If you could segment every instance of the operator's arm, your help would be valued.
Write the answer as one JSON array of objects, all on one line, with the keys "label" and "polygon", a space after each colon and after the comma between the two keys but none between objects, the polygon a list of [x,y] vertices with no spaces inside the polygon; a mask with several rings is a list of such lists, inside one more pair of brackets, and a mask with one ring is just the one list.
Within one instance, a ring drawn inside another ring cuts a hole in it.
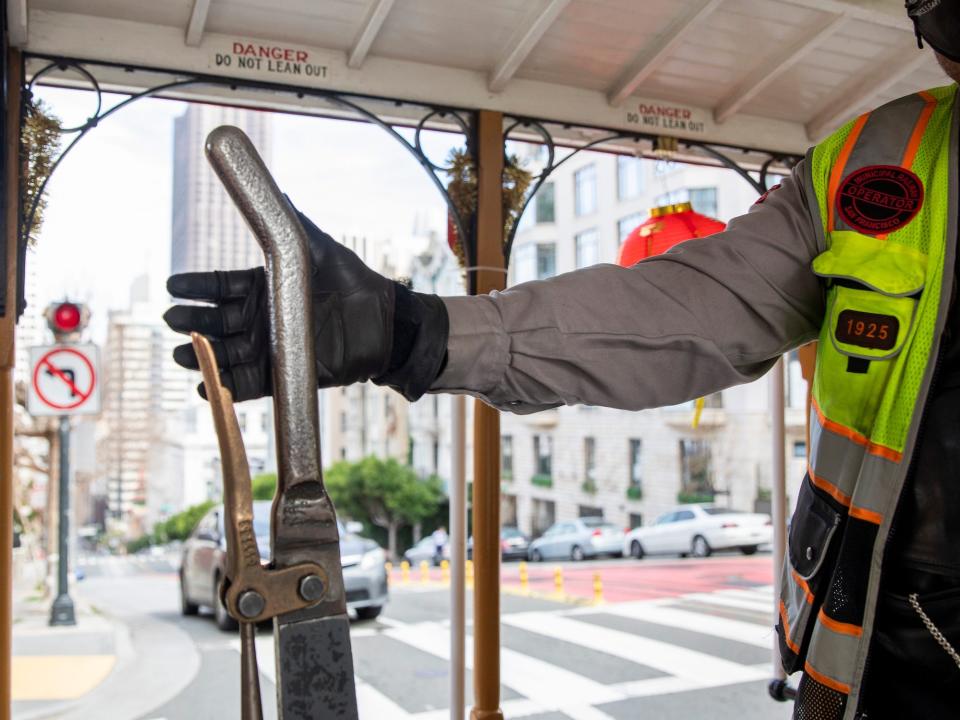
[{"label": "operator's arm", "polygon": [[[413,401],[427,391],[471,393],[507,411],[530,412],[568,402],[635,409],[675,403],[753,379],[767,370],[778,355],[816,335],[823,311],[823,294],[809,266],[823,244],[804,197],[801,164],[796,172],[748,214],[731,222],[725,233],[687,243],[629,269],[603,265],[481,297],[442,298],[414,292],[372,271],[354,254],[301,215],[311,255],[311,309],[318,382],[322,388],[369,380],[393,387]],[[237,402],[271,394],[268,309],[264,268],[180,274],[168,279],[170,294],[194,302],[172,307],[164,317],[177,332],[201,332],[211,339],[223,383]],[[197,368],[197,359],[190,343],[175,348],[174,359],[184,367]]]},{"label": "operator's arm", "polygon": [[470,393],[505,411],[527,413],[562,404],[585,404],[638,409],[674,404],[757,378],[784,352],[816,337],[823,316],[823,292],[809,266],[822,247],[821,233],[811,217],[801,180],[805,162],[792,175],[745,215],[732,220],[724,233],[688,242],[629,268],[601,265],[479,297],[444,298],[450,322],[447,364],[430,391]]}]

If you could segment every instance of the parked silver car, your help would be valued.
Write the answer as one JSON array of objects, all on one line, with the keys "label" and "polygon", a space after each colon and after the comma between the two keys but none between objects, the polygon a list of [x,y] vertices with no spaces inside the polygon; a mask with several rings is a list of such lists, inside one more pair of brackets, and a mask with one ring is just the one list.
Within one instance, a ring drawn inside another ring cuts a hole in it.
[{"label": "parked silver car", "polygon": [[616,557],[622,556],[624,531],[620,527],[599,517],[585,517],[572,520],[558,522],[548,528],[544,534],[531,542],[528,553],[530,561],[539,561],[549,559],[568,558],[577,561],[606,554]]},{"label": "parked silver car", "polygon": [[[180,574],[181,610],[184,615],[195,615],[201,605],[213,608],[217,626],[224,630],[232,630],[237,626],[219,599],[218,588],[226,558],[226,541],[223,525],[223,507],[219,506],[210,510],[201,520],[183,546]],[[341,561],[347,604],[362,619],[373,619],[379,615],[388,598],[388,590],[384,551],[373,541],[349,532],[339,523]],[[254,505],[254,529],[261,558],[269,559],[269,535],[270,501],[256,501]]]}]

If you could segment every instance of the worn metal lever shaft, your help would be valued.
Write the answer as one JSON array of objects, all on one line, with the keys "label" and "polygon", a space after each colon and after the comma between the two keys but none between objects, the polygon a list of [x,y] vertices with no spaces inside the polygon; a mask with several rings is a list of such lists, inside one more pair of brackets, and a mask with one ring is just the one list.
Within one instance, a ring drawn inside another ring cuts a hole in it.
[{"label": "worn metal lever shaft", "polygon": [[270,326],[270,355],[272,364],[278,475],[271,525],[272,565],[279,570],[310,562],[320,567],[316,575],[305,579],[300,594],[309,596],[314,606],[275,617],[278,710],[281,720],[354,720],[357,716],[355,685],[335,510],[323,484],[320,459],[317,389],[310,280],[311,266],[307,237],[291,205],[282,194],[249,139],[237,128],[223,125],[207,135],[206,156],[264,251]]}]

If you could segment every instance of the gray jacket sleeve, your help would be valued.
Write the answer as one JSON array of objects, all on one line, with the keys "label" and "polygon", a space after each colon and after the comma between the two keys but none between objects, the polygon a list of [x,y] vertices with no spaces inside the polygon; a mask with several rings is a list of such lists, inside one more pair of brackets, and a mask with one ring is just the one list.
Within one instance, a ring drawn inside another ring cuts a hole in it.
[{"label": "gray jacket sleeve", "polygon": [[482,296],[444,298],[450,321],[447,364],[430,391],[472,394],[503,410],[526,414],[562,404],[587,404],[635,410],[675,404],[755,379],[765,373],[782,353],[816,337],[824,313],[822,288],[809,265],[824,246],[806,175],[805,162],[800,162],[793,174],[746,214],[731,221],[724,233],[679,244],[671,251],[628,268],[600,265]]}]

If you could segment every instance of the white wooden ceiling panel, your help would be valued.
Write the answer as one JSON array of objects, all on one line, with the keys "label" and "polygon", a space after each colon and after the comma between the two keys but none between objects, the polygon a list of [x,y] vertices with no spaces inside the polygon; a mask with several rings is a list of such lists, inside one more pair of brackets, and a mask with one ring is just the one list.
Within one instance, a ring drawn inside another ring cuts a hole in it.
[{"label": "white wooden ceiling panel", "polygon": [[164,0],[160,2],[153,0],[28,0],[28,10],[49,10],[63,12],[79,13],[91,16],[143,22],[164,26],[179,27],[186,27],[193,4],[193,0]]},{"label": "white wooden ceiling panel", "polygon": [[[361,22],[367,6],[366,0],[325,0],[318,2],[311,0],[285,0],[274,2],[259,0],[213,0],[210,7],[206,27],[207,32],[244,37],[258,37],[288,43],[299,43],[339,50],[348,49]],[[284,6],[280,12],[278,5]]]},{"label": "white wooden ceiling panel", "polygon": [[526,15],[529,3],[524,0],[507,0],[476,2],[465,0],[400,0],[388,16],[370,50],[373,55],[479,71],[492,69],[510,38],[513,31]]}]

